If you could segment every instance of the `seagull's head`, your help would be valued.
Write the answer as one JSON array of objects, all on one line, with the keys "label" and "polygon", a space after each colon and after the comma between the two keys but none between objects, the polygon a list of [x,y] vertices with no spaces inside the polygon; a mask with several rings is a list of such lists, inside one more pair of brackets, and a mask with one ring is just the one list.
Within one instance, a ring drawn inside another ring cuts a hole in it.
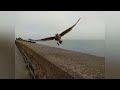
[{"label": "seagull's head", "polygon": [[55,36],[59,35],[57,34],[59,33],[55,34]]}]

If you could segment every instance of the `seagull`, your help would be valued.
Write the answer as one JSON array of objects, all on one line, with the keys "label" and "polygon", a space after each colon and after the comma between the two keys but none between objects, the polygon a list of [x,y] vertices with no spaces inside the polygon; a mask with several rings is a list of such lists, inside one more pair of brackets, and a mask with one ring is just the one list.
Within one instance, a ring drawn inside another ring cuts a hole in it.
[{"label": "seagull", "polygon": [[69,32],[74,28],[81,18],[79,18],[77,22],[72,26],[61,33],[60,34],[56,33],[58,34],[55,34],[55,36],[45,38],[36,40],[30,39],[28,40],[33,41],[42,41],[55,40],[56,40],[59,47],[60,43],[61,45],[63,41],[61,40],[61,36],[62,37]]}]

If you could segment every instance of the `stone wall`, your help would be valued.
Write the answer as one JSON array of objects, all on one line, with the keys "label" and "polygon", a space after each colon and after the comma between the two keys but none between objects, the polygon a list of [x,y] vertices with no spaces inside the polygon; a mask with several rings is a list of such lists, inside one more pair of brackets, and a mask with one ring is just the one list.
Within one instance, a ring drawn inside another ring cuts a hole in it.
[{"label": "stone wall", "polygon": [[38,54],[33,50],[32,50],[23,44],[18,42],[16,42],[17,45],[19,49],[23,55],[24,58],[27,66],[31,73],[34,79],[40,78],[38,79],[61,79],[72,78],[70,79],[74,78],[74,77],[70,75],[66,72],[61,69],[50,62],[42,56]]},{"label": "stone wall", "polygon": [[[36,44],[35,44],[28,42],[17,40],[15,42],[17,46],[22,54],[27,66],[30,71],[32,76],[33,76],[33,79],[86,79],[84,78],[89,79],[89,78],[92,79],[94,78],[88,75],[90,74],[86,75],[81,73],[83,72],[81,71],[80,71],[82,67],[80,69],[81,63],[79,66],[79,62],[75,61],[74,60],[70,61],[69,60],[63,61],[63,59],[56,61],[58,60],[56,59],[60,56],[58,54],[58,57],[57,56],[55,61],[55,55],[54,58],[53,57],[52,59],[53,55],[49,56],[48,53],[49,51],[50,53],[50,51],[46,49],[46,48],[50,48],[52,47],[47,47],[47,45],[44,50],[43,47],[41,47]],[[104,78],[104,60],[101,60],[100,64],[101,66],[100,65],[100,70],[96,70],[94,71],[99,71],[99,73],[102,73],[101,76],[99,75],[95,77],[95,75],[93,75],[96,79],[96,77],[100,78]],[[94,72],[96,74],[93,70],[93,72],[90,71],[94,69],[92,69],[91,68],[89,72],[92,73]],[[72,69],[72,67],[75,67],[76,67],[76,68],[76,69]],[[74,63],[77,63],[77,65],[75,66]],[[61,54],[62,52],[63,51],[65,50],[61,50]],[[100,57],[98,58],[103,59],[105,58],[101,58]],[[66,64],[62,62],[66,62],[67,64]],[[69,63],[70,64],[69,66],[67,65]],[[55,51],[58,49],[53,50]],[[59,48],[58,51],[60,51]],[[82,60],[81,64],[83,62]],[[67,52],[69,51],[64,51]],[[93,57],[92,55],[91,58]],[[79,67],[78,69],[77,67]],[[102,66],[102,70],[101,68]],[[94,63],[93,64],[94,66]]]}]

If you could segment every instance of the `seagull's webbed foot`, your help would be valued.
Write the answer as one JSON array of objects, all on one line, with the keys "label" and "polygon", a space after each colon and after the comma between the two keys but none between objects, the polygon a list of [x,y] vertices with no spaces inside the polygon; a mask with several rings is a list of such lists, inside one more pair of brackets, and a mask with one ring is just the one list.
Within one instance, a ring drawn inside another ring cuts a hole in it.
[{"label": "seagull's webbed foot", "polygon": [[61,45],[63,41],[60,40],[59,42]]},{"label": "seagull's webbed foot", "polygon": [[62,41],[60,41],[60,44],[62,44]]},{"label": "seagull's webbed foot", "polygon": [[57,43],[58,45],[59,47],[59,43]]}]

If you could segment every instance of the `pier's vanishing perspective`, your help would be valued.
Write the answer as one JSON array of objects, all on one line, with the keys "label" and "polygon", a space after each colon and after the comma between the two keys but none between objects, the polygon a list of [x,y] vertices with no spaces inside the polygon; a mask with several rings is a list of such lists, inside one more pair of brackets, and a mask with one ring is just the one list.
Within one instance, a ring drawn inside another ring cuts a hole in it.
[{"label": "pier's vanishing perspective", "polygon": [[[100,57],[87,54],[63,49],[52,47],[38,44],[32,43],[26,41],[16,40],[15,42],[17,46],[17,47],[21,53],[24,60],[25,64],[29,71],[29,72],[33,79],[104,79],[105,75],[105,59],[104,57]],[[18,75],[17,71],[16,74]]]}]

